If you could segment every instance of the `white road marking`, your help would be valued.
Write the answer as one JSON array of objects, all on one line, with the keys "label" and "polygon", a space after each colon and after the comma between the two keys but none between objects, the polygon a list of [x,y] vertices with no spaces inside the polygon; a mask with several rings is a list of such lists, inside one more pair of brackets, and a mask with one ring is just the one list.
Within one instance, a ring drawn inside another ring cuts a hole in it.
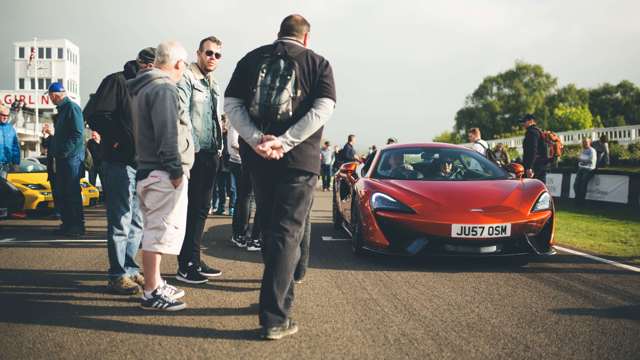
[{"label": "white road marking", "polygon": [[350,239],[342,238],[334,238],[331,236],[323,236],[321,237],[323,241],[331,242],[342,241],[350,241]]},{"label": "white road marking", "polygon": [[607,264],[624,269],[635,272],[640,272],[640,268],[633,266],[602,258],[570,249],[559,246],[553,246],[558,250],[582,257],[588,258],[592,260]]},{"label": "white road marking", "polygon": [[105,243],[108,241],[105,239],[65,239],[43,240],[17,240],[14,238],[9,238],[7,239],[0,240],[0,243],[10,243],[14,244],[23,243]]}]

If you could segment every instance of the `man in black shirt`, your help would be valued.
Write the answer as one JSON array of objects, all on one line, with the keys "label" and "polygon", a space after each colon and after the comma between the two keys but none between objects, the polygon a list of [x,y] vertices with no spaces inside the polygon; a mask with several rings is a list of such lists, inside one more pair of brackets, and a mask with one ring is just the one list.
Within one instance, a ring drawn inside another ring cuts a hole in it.
[{"label": "man in black shirt", "polygon": [[[240,136],[240,153],[243,161],[251,173],[260,219],[260,228],[263,232],[263,256],[265,265],[261,288],[259,316],[263,338],[276,340],[298,331],[297,325],[288,317],[294,298],[294,271],[300,257],[300,247],[305,221],[311,205],[312,195],[320,168],[320,144],[323,127],[330,117],[335,106],[336,96],[332,70],[328,61],[307,48],[309,24],[301,15],[290,15],[282,21],[278,38],[274,43],[260,47],[250,52],[239,61],[225,93],[225,112]],[[255,106],[259,91],[270,89],[256,86],[262,79],[265,61],[274,57],[286,63],[294,62],[295,96],[290,96],[292,104],[288,117],[280,118],[280,112],[275,116],[256,116]]]},{"label": "man in black shirt", "polygon": [[92,185],[96,186],[97,178],[99,175],[102,182],[101,166],[101,162],[102,152],[100,142],[101,141],[99,133],[92,130],[91,137],[87,142],[86,146],[93,160],[92,168],[89,171],[89,181]]},{"label": "man in black shirt", "polygon": [[520,123],[526,130],[525,137],[523,143],[523,164],[527,177],[532,178],[536,178],[544,183],[546,179],[546,175],[548,162],[545,150],[546,146],[544,140],[542,132],[536,125],[536,120],[534,116],[530,114],[528,114],[521,119]]}]

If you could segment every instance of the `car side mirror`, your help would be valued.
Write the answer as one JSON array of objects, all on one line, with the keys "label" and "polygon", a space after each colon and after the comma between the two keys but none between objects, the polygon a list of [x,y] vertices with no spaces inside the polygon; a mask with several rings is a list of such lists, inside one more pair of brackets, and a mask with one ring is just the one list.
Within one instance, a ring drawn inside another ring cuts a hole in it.
[{"label": "car side mirror", "polygon": [[506,166],[506,170],[509,172],[514,174],[517,179],[520,179],[524,177],[525,170],[523,165],[518,163],[511,163]]},{"label": "car side mirror", "polygon": [[356,169],[358,165],[358,162],[349,162],[351,163],[346,163],[340,166],[339,171],[340,173],[345,175],[350,176],[353,174]]}]

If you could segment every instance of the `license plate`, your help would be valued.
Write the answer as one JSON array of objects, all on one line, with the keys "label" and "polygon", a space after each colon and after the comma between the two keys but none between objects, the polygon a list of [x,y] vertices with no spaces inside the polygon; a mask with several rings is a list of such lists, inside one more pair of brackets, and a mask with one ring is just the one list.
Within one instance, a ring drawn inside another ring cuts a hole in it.
[{"label": "license plate", "polygon": [[453,224],[451,230],[451,237],[456,238],[494,238],[507,237],[511,235],[511,224],[486,224],[482,225],[462,224]]},{"label": "license plate", "polygon": [[8,209],[6,208],[0,208],[0,218],[3,218],[8,216]]}]

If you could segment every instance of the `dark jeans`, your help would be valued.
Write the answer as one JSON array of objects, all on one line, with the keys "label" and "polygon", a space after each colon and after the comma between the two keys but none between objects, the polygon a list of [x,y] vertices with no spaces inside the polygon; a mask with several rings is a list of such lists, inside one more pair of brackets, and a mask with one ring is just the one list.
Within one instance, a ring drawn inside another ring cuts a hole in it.
[{"label": "dark jeans", "polygon": [[139,267],[135,259],[141,243],[143,222],[136,191],[136,169],[123,163],[103,161],[102,166],[102,172],[105,176],[101,177],[102,185],[105,190],[105,202],[107,214],[107,245],[109,264],[108,274],[111,279],[126,275],[131,277],[139,272]]},{"label": "dark jeans", "polygon": [[546,184],[547,165],[534,165],[533,172],[534,170],[534,178],[539,180]]},{"label": "dark jeans", "polygon": [[229,167],[233,176],[236,180],[237,197],[234,206],[233,204],[234,211],[232,223],[233,236],[244,236],[247,234],[251,212],[251,201],[252,187],[250,173],[239,164],[231,162]]},{"label": "dark jeans", "polygon": [[201,151],[195,154],[195,160],[191,171],[188,186],[188,205],[185,238],[178,259],[179,267],[184,270],[190,262],[199,267],[200,262],[201,242],[205,224],[210,207],[213,188],[219,166],[220,157],[215,153]]},{"label": "dark jeans", "polygon": [[217,174],[215,185],[215,189],[212,198],[212,206],[219,211],[224,211],[225,206],[226,202],[226,197],[229,196],[229,210],[233,209],[236,199],[236,181],[233,176],[231,172],[227,171],[222,171]]},{"label": "dark jeans", "polygon": [[311,212],[311,208],[313,204],[313,198],[305,221],[304,230],[302,235],[301,246],[301,255],[295,270],[294,275],[294,280],[297,281],[301,280],[305,277],[308,266],[309,260],[310,251],[311,229],[311,223],[310,218]]},{"label": "dark jeans", "polygon": [[269,168],[251,168],[251,175],[257,202],[263,239],[263,256],[265,264],[261,288],[259,314],[260,324],[264,327],[270,327],[282,325],[288,318],[291,307],[294,300],[294,283],[293,278],[295,269],[300,259],[302,234],[312,199],[314,187],[317,182],[317,176],[311,173],[293,169],[283,169],[276,171]]},{"label": "dark jeans", "polygon": [[574,189],[576,202],[580,204],[584,203],[589,181],[591,180],[594,175],[594,171],[580,168],[577,173],[574,184]]},{"label": "dark jeans", "polygon": [[321,173],[322,183],[323,189],[330,189],[331,183],[331,165],[327,165],[323,164],[321,166]]},{"label": "dark jeans", "polygon": [[89,177],[88,181],[94,186],[96,186],[98,176],[100,177],[101,183],[101,185],[104,180],[103,177],[102,168],[102,164],[98,165],[94,165],[92,169],[88,171],[88,177]]},{"label": "dark jeans", "polygon": [[66,230],[84,230],[84,217],[80,184],[80,180],[84,174],[83,153],[69,158],[56,158],[56,176],[54,189],[55,195],[55,207],[59,210],[62,223],[62,228]]}]

